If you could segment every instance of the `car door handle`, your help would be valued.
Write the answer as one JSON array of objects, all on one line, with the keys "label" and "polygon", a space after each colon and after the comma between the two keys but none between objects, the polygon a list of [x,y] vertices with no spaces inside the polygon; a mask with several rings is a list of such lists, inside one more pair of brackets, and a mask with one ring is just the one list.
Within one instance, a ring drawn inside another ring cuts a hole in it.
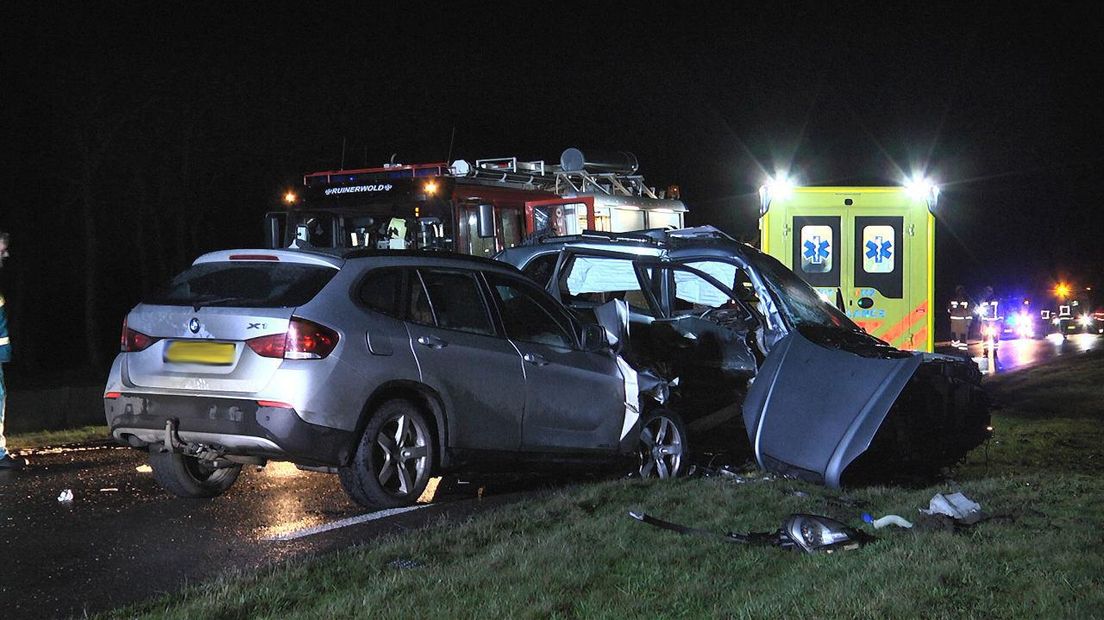
[{"label": "car door handle", "polygon": [[416,341],[419,344],[434,349],[440,349],[447,346],[448,342],[441,339],[435,336],[419,336]]},{"label": "car door handle", "polygon": [[529,353],[523,354],[523,360],[531,364],[539,366],[547,365],[549,363],[543,356],[535,354]]}]

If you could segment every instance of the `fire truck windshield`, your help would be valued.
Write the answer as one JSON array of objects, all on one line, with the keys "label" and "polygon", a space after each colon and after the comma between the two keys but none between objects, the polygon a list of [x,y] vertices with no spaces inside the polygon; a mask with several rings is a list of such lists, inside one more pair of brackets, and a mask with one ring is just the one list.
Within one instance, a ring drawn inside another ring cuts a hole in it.
[{"label": "fire truck windshield", "polygon": [[288,214],[286,245],[323,248],[338,247],[382,249],[452,250],[451,220],[447,217],[412,215],[414,209],[404,205],[374,205],[370,208],[359,207],[355,212],[325,211],[297,211]]}]

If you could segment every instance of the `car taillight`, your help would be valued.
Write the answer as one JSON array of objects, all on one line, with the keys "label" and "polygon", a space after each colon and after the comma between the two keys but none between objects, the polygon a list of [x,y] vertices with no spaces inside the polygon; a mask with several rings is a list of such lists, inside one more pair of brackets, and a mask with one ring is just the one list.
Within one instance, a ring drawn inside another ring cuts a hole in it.
[{"label": "car taillight", "polygon": [[144,350],[159,340],[161,338],[155,338],[129,328],[126,319],[124,319],[121,340],[120,352],[136,352]]},{"label": "car taillight", "polygon": [[286,335],[285,333],[281,333],[250,339],[245,341],[248,346],[257,354],[264,357],[275,358],[283,358],[284,354]]},{"label": "car taillight", "polygon": [[290,322],[285,345],[284,359],[321,359],[326,357],[334,350],[340,337],[334,330],[310,321],[298,318],[292,318]]},{"label": "car taillight", "polygon": [[264,336],[247,340],[246,344],[257,354],[264,357],[291,359],[321,359],[327,357],[337,345],[339,338],[338,334],[329,328],[301,318],[292,318],[286,333]]}]

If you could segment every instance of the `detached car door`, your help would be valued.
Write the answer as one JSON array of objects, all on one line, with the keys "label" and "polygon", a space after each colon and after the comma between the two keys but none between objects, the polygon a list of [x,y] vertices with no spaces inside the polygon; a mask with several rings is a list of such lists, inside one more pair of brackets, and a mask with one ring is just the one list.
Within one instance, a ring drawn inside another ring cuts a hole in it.
[{"label": "detached car door", "polygon": [[625,384],[614,355],[608,352],[587,352],[580,349],[574,323],[564,309],[539,288],[523,278],[494,273],[484,273],[507,335],[522,357],[525,376],[525,415],[522,434],[522,449],[534,451],[615,451],[618,447],[625,414]]},{"label": "detached car door", "polygon": [[516,450],[521,446],[522,418],[525,408],[525,383],[521,357],[514,346],[495,329],[476,272],[431,268],[411,270],[407,326],[423,382],[438,392],[445,404],[449,428],[449,446],[455,448],[493,450]]}]

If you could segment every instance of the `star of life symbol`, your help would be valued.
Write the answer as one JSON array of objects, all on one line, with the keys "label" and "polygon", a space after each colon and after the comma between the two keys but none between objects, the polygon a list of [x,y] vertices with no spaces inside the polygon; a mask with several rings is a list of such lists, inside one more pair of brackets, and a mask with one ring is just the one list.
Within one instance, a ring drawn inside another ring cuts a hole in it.
[{"label": "star of life symbol", "polygon": [[813,236],[812,239],[806,240],[804,244],[805,249],[804,254],[806,258],[811,264],[818,265],[822,264],[829,255],[829,241],[823,240],[818,236]]},{"label": "star of life symbol", "polygon": [[892,226],[876,225],[863,227],[863,270],[868,273],[890,273],[894,271],[895,263],[894,230]]},{"label": "star of life symbol", "polygon": [[885,260],[891,258],[892,254],[892,243],[883,239],[881,236],[877,236],[872,240],[866,242],[867,251],[866,256],[873,259],[876,264],[880,264]]},{"label": "star of life symbol", "polygon": [[809,273],[824,273],[831,272],[833,268],[833,229],[829,226],[810,225],[801,227],[800,263],[802,271]]}]

